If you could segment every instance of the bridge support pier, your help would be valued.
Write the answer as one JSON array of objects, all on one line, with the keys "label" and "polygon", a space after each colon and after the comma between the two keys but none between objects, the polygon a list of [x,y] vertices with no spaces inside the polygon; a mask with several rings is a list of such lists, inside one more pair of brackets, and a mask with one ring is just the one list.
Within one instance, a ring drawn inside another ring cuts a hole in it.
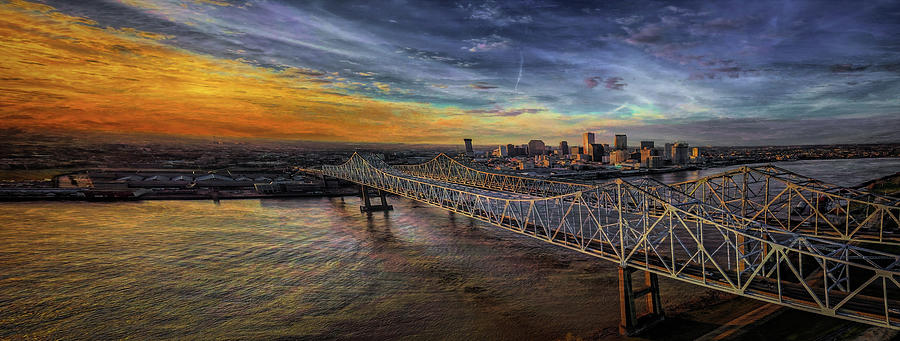
[{"label": "bridge support pier", "polygon": [[[619,267],[618,271],[619,279],[619,293],[620,321],[619,330],[620,334],[628,336],[635,335],[658,322],[664,319],[664,315],[660,298],[658,278],[656,274],[645,272],[645,277],[644,284],[647,287],[638,291],[633,291],[632,274],[636,269],[628,267]],[[636,298],[639,299],[646,295],[646,314],[637,315]]]},{"label": "bridge support pier", "polygon": [[381,201],[381,205],[372,205],[369,191],[371,188],[362,184],[360,187],[360,196],[362,200],[364,205],[360,206],[360,211],[365,212],[386,211],[393,210],[393,206],[387,204],[386,195],[384,191],[376,189],[377,193],[380,197]]}]

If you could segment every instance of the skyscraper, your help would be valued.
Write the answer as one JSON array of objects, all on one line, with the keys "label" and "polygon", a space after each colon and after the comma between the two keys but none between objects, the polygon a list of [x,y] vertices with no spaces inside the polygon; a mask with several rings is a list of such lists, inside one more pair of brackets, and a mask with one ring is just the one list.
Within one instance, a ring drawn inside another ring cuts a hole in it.
[{"label": "skyscraper", "polygon": [[663,153],[664,159],[667,160],[671,161],[672,159],[673,144],[671,143],[666,143],[665,146]]},{"label": "skyscraper", "polygon": [[507,144],[506,146],[508,151],[508,156],[512,157],[514,156],[518,156],[518,154],[515,145],[511,144]]},{"label": "skyscraper", "polygon": [[625,134],[616,134],[615,137],[614,141],[614,145],[616,150],[626,150],[627,148],[627,138]]},{"label": "skyscraper", "polygon": [[531,140],[528,144],[528,154],[532,156],[537,155],[543,155],[545,146],[544,142],[541,140]]},{"label": "skyscraper", "polygon": [[500,157],[509,157],[510,155],[509,145],[504,145],[500,144],[498,149],[499,151]]},{"label": "skyscraper", "polygon": [[590,132],[585,132],[587,133],[583,133],[583,138],[582,145],[584,150],[586,151],[590,148],[591,144],[595,144],[595,137],[594,133]]},{"label": "skyscraper", "polygon": [[567,141],[561,141],[559,145],[560,155],[570,154],[569,153],[569,149]]},{"label": "skyscraper", "polygon": [[650,159],[655,156],[658,157],[659,153],[658,154],[658,150],[650,148],[642,148],[640,152],[640,159],[641,167],[650,167]]},{"label": "skyscraper", "polygon": [[682,165],[687,163],[688,159],[688,149],[689,147],[687,143],[677,142],[672,146],[672,163],[678,165]]},{"label": "skyscraper", "polygon": [[627,153],[623,150],[615,150],[610,153],[610,164],[617,164],[622,163],[626,161],[628,157]]},{"label": "skyscraper", "polygon": [[653,149],[654,147],[654,141],[641,141],[640,144],[640,148],[643,149],[647,148],[648,149]]},{"label": "skyscraper", "polygon": [[602,162],[605,151],[602,145],[601,144],[597,144],[595,143],[590,145],[590,153],[586,152],[586,154],[590,154],[593,162]]},{"label": "skyscraper", "polygon": [[465,140],[464,138],[465,147],[465,151],[466,155],[470,157],[474,157],[474,152],[472,143],[472,139],[468,138],[466,138]]}]

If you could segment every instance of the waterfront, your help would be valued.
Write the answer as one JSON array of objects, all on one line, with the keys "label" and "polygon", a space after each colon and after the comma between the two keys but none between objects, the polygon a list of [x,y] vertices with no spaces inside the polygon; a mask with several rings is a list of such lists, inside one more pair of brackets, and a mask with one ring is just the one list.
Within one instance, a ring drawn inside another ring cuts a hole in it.
[{"label": "waterfront", "polygon": [[[266,199],[222,201],[155,201],[108,203],[68,202],[32,202],[0,204],[0,216],[9,217],[0,232],[0,304],[0,338],[219,338],[234,339],[311,338],[544,339],[563,338],[567,335],[616,338],[614,328],[618,322],[616,265],[492,227],[486,224],[403,199],[391,198],[396,211],[367,215],[359,213],[357,197],[336,198]],[[674,320],[696,330],[685,331],[685,338],[728,320],[756,303],[737,300],[737,308],[703,307],[716,303],[706,290],[665,278],[662,282],[663,303],[675,316]],[[898,171],[900,159],[858,160],[803,161],[782,166],[804,175],[823,178],[830,176],[847,186]],[[679,181],[716,171],[708,169],[683,176]]]}]

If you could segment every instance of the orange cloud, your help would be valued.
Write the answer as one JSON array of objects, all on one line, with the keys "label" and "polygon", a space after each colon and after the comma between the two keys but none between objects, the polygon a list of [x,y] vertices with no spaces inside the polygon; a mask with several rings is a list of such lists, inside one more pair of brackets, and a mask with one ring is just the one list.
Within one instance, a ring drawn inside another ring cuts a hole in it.
[{"label": "orange cloud", "polygon": [[[99,27],[93,20],[61,14],[49,6],[21,1],[12,1],[0,4],[0,100],[0,128],[107,131],[185,135],[206,135],[335,141],[384,142],[455,142],[463,136],[484,136],[485,140],[502,140],[511,136],[576,134],[585,125],[614,124],[618,122],[599,122],[586,117],[565,116],[544,111],[511,118],[497,118],[459,115],[463,110],[419,103],[393,102],[365,97],[334,86],[325,71],[297,68],[277,71],[232,60],[203,55],[166,45],[167,36],[128,28]],[[371,83],[382,91],[391,91],[389,84]],[[549,133],[547,122],[559,128]]]}]

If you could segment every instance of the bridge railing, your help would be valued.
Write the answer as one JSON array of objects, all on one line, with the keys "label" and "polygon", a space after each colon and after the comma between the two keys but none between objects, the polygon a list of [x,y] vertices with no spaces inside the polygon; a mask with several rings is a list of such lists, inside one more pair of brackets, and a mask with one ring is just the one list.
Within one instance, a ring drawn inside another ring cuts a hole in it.
[{"label": "bridge railing", "polygon": [[797,174],[775,166],[768,165],[755,167],[742,167],[738,169],[709,176],[696,180],[679,183],[671,186],[696,199],[736,214],[787,230],[824,238],[848,241],[900,245],[900,199],[876,195],[868,192],[830,184]]},{"label": "bridge railing", "polygon": [[488,195],[480,191],[461,189],[433,179],[418,178],[385,165],[382,161],[355,154],[344,165],[323,167],[324,174],[376,188],[490,223],[499,227],[627,266],[715,289],[812,312],[893,328],[900,326],[900,286],[897,267],[900,262],[899,256],[807,236],[764,224],[692,198],[684,193],[649,182],[635,184],[619,180],[598,187],[551,197],[528,199],[509,199]]}]

